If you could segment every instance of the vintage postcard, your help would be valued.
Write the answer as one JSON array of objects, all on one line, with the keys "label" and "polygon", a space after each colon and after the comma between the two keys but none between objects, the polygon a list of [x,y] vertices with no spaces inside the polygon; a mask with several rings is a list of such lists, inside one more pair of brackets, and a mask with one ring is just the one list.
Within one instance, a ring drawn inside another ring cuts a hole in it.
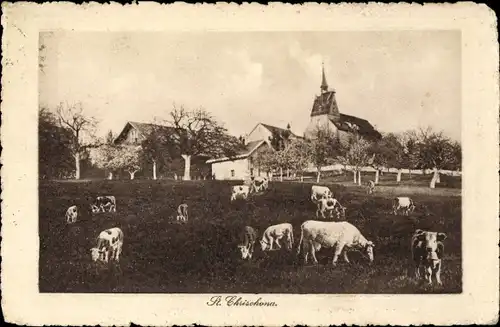
[{"label": "vintage postcard", "polygon": [[497,324],[499,297],[499,62],[496,15],[486,6],[468,2],[436,5],[384,4],[293,5],[225,4],[202,5],[141,3],[137,4],[3,3],[2,76],[2,308],[7,322],[30,325],[199,325],[213,326],[350,325]]}]

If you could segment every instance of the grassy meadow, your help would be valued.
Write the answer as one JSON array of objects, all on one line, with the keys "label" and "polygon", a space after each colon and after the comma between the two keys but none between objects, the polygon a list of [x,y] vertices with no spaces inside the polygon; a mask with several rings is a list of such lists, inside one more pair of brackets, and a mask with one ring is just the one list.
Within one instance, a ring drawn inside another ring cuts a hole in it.
[{"label": "grassy meadow", "polygon": [[[230,186],[238,182],[218,181],[201,181],[179,182],[167,180],[69,181],[40,181],[39,222],[40,249],[39,268],[39,287],[41,292],[216,293],[460,293],[462,289],[461,242],[461,197],[459,188],[442,188],[443,184],[455,185],[451,177],[443,176],[441,186],[433,190],[426,188],[427,180],[406,182],[403,174],[403,186],[399,186],[382,176],[381,185],[373,195],[367,195],[365,188],[349,185],[347,180],[334,183],[327,179],[320,185],[328,185],[338,200],[347,207],[346,219],[357,227],[365,237],[375,243],[375,261],[370,265],[355,252],[350,253],[351,265],[344,263],[340,257],[338,267],[331,267],[333,249],[322,249],[317,254],[319,265],[304,265],[296,257],[296,249],[290,252],[285,250],[263,253],[257,244],[252,262],[240,262],[236,248],[235,230],[246,225],[256,228],[260,234],[270,225],[287,221],[293,225],[295,246],[300,238],[300,226],[304,221],[315,218],[315,207],[310,200],[311,182],[271,182],[269,190],[246,201],[230,202]],[[410,276],[410,238],[416,228],[440,231],[447,233],[442,272],[443,287],[429,287]],[[102,269],[97,274],[89,252],[101,230],[116,226],[124,231],[124,245],[120,263],[121,273],[111,269]],[[68,226],[65,221],[65,211],[71,205],[81,203],[87,196],[116,195],[118,212],[84,216],[75,224]],[[410,217],[391,215],[391,198],[395,196],[411,195],[418,207]],[[189,223],[177,224],[172,222],[177,206],[183,202],[189,204]]]}]

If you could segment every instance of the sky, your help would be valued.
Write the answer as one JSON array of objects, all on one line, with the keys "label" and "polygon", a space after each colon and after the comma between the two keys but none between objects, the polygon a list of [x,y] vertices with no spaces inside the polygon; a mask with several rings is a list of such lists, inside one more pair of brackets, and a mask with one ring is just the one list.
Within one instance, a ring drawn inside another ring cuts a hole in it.
[{"label": "sky", "polygon": [[461,136],[461,36],[459,31],[433,31],[262,32],[125,32],[84,32],[62,31],[40,33],[40,43],[44,45],[43,56],[43,71],[39,75],[39,105],[54,110],[59,103],[82,103],[86,113],[99,119],[98,135],[104,135],[109,129],[118,134],[128,121],[151,122],[157,119],[166,119],[174,103],[192,109],[202,107],[212,113],[234,136],[245,135],[259,122],[285,128],[289,122],[294,133],[302,135],[309,121],[314,97],[320,93],[322,62],[329,87],[335,90],[340,112],[366,119],[381,132],[396,132],[429,126],[458,141]]}]

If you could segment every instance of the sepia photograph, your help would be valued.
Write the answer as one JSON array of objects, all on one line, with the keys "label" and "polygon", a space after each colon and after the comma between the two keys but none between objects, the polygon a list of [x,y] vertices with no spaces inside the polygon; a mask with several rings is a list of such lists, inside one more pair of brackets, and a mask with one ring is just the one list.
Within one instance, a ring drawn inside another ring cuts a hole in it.
[{"label": "sepia photograph", "polygon": [[498,323],[500,97],[496,16],[488,7],[469,3],[441,5],[377,4],[302,5],[194,5],[182,4],[84,4],[3,4],[2,63],[2,308],[11,323],[45,325],[243,325],[275,325],[390,324],[403,325],[479,323]]},{"label": "sepia photograph", "polygon": [[41,292],[338,293],[458,293],[462,292],[461,239],[461,39],[458,31],[316,32],[269,32],[137,33],[50,31],[40,33],[39,112],[39,225],[40,247],[39,286]]}]

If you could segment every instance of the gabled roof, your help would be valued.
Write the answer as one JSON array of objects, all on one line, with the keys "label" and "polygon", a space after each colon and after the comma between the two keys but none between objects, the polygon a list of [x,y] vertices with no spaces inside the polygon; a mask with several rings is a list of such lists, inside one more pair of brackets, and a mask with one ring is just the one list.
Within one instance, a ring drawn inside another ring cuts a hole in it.
[{"label": "gabled roof", "polygon": [[370,138],[380,138],[381,134],[377,131],[375,129],[367,120],[363,119],[353,116],[344,114],[340,114],[340,120],[330,119],[333,124],[341,131],[351,132],[355,131],[364,136]]},{"label": "gabled roof", "polygon": [[149,134],[155,130],[163,131],[167,132],[172,130],[174,128],[168,126],[156,124],[149,123],[145,123],[129,121],[122,130],[119,135],[115,138],[114,142],[115,144],[121,141],[127,134],[130,129],[133,128],[138,131],[141,137],[146,138]]},{"label": "gabled roof", "polygon": [[254,153],[262,144],[267,143],[267,141],[265,140],[260,140],[258,141],[252,141],[245,145],[245,148],[237,152],[237,154],[231,157],[226,157],[210,159],[205,162],[207,163],[212,163],[231,160],[239,159],[243,159],[248,157]]}]

